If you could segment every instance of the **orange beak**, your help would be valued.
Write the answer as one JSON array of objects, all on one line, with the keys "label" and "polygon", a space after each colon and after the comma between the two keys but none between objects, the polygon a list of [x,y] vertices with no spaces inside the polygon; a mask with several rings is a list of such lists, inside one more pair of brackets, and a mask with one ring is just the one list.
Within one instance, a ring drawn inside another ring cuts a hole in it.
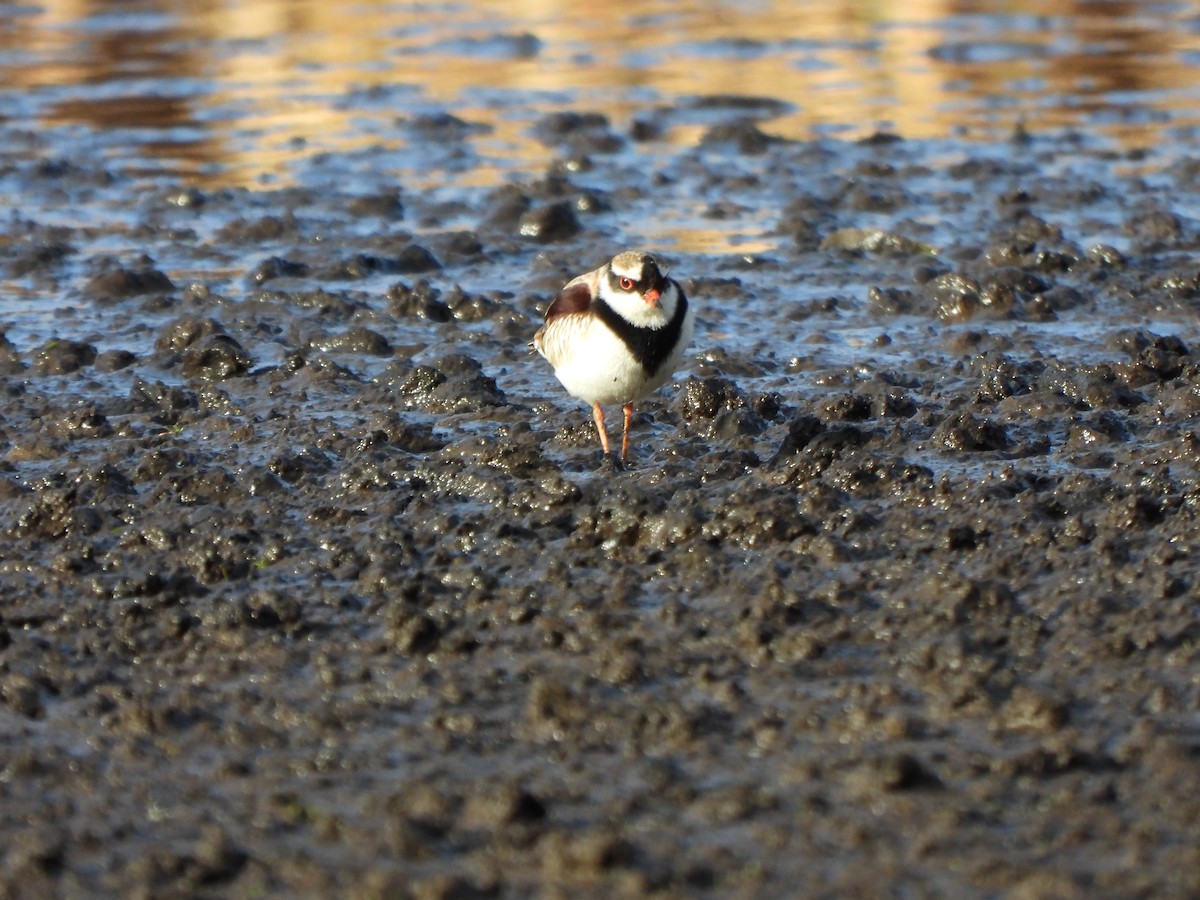
[{"label": "orange beak", "polygon": [[659,307],[660,291],[654,288],[650,288],[643,294],[643,298],[647,304],[653,307]]}]

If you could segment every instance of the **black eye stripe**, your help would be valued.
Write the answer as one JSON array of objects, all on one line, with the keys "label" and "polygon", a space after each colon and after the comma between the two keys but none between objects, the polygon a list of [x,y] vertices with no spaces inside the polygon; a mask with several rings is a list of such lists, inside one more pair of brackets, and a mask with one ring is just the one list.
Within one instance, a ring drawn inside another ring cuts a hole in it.
[{"label": "black eye stripe", "polygon": [[[643,266],[640,279],[636,279],[628,275],[619,275],[610,267],[607,273],[607,279],[614,290],[630,290],[637,289],[640,293],[652,287],[658,288],[660,292],[665,290],[666,278],[653,259],[648,257],[643,260]],[[629,289],[623,288],[621,284],[623,279],[627,279],[632,283]]]}]

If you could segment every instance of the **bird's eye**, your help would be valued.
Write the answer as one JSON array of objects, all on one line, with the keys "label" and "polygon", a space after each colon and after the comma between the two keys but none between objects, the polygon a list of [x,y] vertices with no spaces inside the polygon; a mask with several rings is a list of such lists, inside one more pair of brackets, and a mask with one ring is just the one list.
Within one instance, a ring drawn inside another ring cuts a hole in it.
[{"label": "bird's eye", "polygon": [[634,286],[634,283],[632,279],[628,277],[621,277],[619,283],[621,288],[626,291],[632,290]]}]

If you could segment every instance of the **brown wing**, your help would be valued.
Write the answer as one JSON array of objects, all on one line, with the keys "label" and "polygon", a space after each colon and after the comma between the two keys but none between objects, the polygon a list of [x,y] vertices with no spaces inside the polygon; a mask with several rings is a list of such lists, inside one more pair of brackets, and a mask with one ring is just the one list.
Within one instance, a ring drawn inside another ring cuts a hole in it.
[{"label": "brown wing", "polygon": [[586,311],[591,304],[593,293],[591,288],[587,282],[578,279],[568,284],[559,292],[546,310],[545,320],[547,324],[563,316]]},{"label": "brown wing", "polygon": [[534,349],[546,358],[557,368],[570,348],[564,336],[575,331],[588,320],[587,313],[597,292],[601,268],[577,277],[564,286],[549,305],[545,314],[545,324],[537,331],[531,344]]},{"label": "brown wing", "polygon": [[560,314],[539,329],[532,342],[533,348],[546,359],[556,369],[566,362],[573,352],[577,352],[580,346],[587,343],[589,330],[597,325],[596,317],[585,313]]}]

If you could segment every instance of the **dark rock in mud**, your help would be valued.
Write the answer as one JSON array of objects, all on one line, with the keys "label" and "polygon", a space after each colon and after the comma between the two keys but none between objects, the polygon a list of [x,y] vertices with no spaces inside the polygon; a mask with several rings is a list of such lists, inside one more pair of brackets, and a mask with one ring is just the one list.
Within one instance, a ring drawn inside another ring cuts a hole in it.
[{"label": "dark rock in mud", "polygon": [[361,253],[328,267],[319,268],[310,274],[318,280],[358,280],[378,274],[417,274],[441,269],[441,265],[428,250],[418,244],[408,244],[397,252],[395,256],[380,256],[372,254]]},{"label": "dark rock in mud", "polygon": [[1124,269],[1128,264],[1128,259],[1118,250],[1110,245],[1098,244],[1089,248],[1086,252],[1087,259],[1102,266],[1115,269]]},{"label": "dark rock in mud", "polygon": [[1185,343],[1175,335],[1161,335],[1139,329],[1117,332],[1108,343],[1114,348],[1134,358],[1149,350],[1159,351],[1181,357],[1190,355]]},{"label": "dark rock in mud", "polygon": [[543,143],[552,146],[566,145],[576,152],[607,154],[620,150],[624,142],[612,130],[608,119],[600,114],[565,111],[548,114],[538,121],[533,130],[534,136]]},{"label": "dark rock in mud", "polygon": [[27,168],[26,172],[32,180],[43,181],[60,181],[66,179],[77,179],[81,182],[95,184],[109,184],[112,180],[111,174],[102,170],[86,169],[66,158],[54,158],[42,156],[38,159],[35,164]]},{"label": "dark rock in mud", "polygon": [[251,284],[260,285],[278,278],[302,278],[309,274],[310,268],[307,264],[288,260],[281,257],[273,256],[263,260],[248,274],[247,279]]},{"label": "dark rock in mud", "polygon": [[38,351],[33,362],[33,372],[42,375],[60,375],[72,373],[95,362],[97,355],[95,347],[88,343],[79,341],[55,339],[49,342]]},{"label": "dark rock in mud", "polygon": [[1081,248],[1065,239],[1061,227],[1025,211],[1018,219],[1014,226],[990,245],[985,254],[986,263],[993,266],[1017,266],[1051,274],[1071,271],[1085,255]]},{"label": "dark rock in mud", "polygon": [[322,350],[379,356],[388,356],[392,354],[392,347],[388,340],[378,332],[362,326],[356,326],[315,344]]},{"label": "dark rock in mud", "polygon": [[25,365],[20,354],[3,331],[0,331],[0,375],[13,375],[24,371]]},{"label": "dark rock in mud", "polygon": [[103,270],[91,277],[83,287],[83,294],[99,303],[115,303],[136,296],[166,293],[174,290],[175,286],[165,274],[154,268],[149,260],[143,260],[134,268],[112,263],[103,266]]},{"label": "dark rock in mud", "polygon": [[171,387],[159,382],[149,382],[136,377],[130,391],[130,399],[138,409],[145,411],[177,414],[197,407],[199,402],[196,393],[181,388]]},{"label": "dark rock in mud", "polygon": [[100,372],[114,372],[129,367],[137,361],[137,356],[128,350],[115,349],[98,353],[94,363],[96,370]]},{"label": "dark rock in mud", "polygon": [[708,298],[725,300],[734,299],[744,295],[745,288],[741,279],[736,276],[707,278],[688,277],[684,282],[685,292],[690,296],[701,296]]},{"label": "dark rock in mud", "polygon": [[1175,213],[1165,210],[1154,210],[1134,216],[1126,222],[1126,233],[1136,240],[1140,247],[1145,250],[1163,249],[1176,245],[1182,239],[1184,232],[1183,222]]},{"label": "dark rock in mud", "polygon": [[703,379],[690,378],[685,381],[678,395],[677,408],[685,421],[696,418],[711,419],[723,410],[741,409],[745,404],[744,398],[733,382],[723,377],[717,376]]},{"label": "dark rock in mud", "polygon": [[269,461],[269,470],[287,483],[296,483],[306,476],[317,476],[325,474],[332,468],[332,462],[329,456],[318,447],[309,446],[280,454]]},{"label": "dark rock in mud", "polygon": [[519,221],[519,232],[521,236],[543,243],[550,243],[565,240],[577,234],[582,229],[570,203],[563,201],[541,206],[522,215]]},{"label": "dark rock in mud", "polygon": [[863,421],[872,417],[874,410],[874,403],[869,396],[862,394],[846,394],[825,403],[822,409],[823,418],[829,421]]},{"label": "dark rock in mud", "polygon": [[1124,421],[1117,414],[1107,410],[1103,410],[1098,413],[1083,417],[1072,423],[1068,431],[1067,444],[1068,448],[1081,450],[1093,448],[1097,445],[1126,441],[1131,436]]},{"label": "dark rock in mud", "polygon": [[903,143],[904,139],[901,135],[892,132],[880,131],[876,131],[858,141],[860,145],[871,147],[889,147],[898,144]]},{"label": "dark rock in mud", "polygon": [[772,391],[755,393],[749,399],[750,408],[763,420],[774,420],[779,416],[783,408],[783,400],[781,395]]},{"label": "dark rock in mud", "polygon": [[429,250],[417,244],[410,244],[400,250],[395,259],[395,272],[402,274],[411,274],[439,270],[443,267]]},{"label": "dark rock in mud", "polygon": [[704,111],[721,110],[730,110],[746,117],[772,119],[789,113],[793,108],[790,104],[775,97],[738,94],[708,94],[686,99],[682,104],[686,108]]},{"label": "dark rock in mud", "polygon": [[1000,719],[1004,727],[1009,729],[1043,733],[1059,731],[1067,722],[1069,717],[1069,703],[1046,692],[1022,686],[1016,689],[1005,703],[1000,712]]},{"label": "dark rock in mud", "polygon": [[463,812],[463,824],[467,827],[493,829],[516,823],[541,821],[547,817],[547,808],[534,794],[518,785],[509,783],[489,787],[470,796]]},{"label": "dark rock in mud", "polygon": [[113,429],[107,417],[93,408],[86,407],[73,409],[61,417],[47,423],[47,432],[55,436],[70,439],[79,439],[111,436]]},{"label": "dark rock in mud", "polygon": [[426,280],[421,280],[411,287],[404,283],[397,283],[388,288],[387,295],[389,312],[402,317],[410,317],[414,316],[428,319],[435,322],[446,322],[452,318],[452,312],[445,302],[439,299],[441,293]]},{"label": "dark rock in mud", "polygon": [[629,133],[630,139],[638,143],[644,143],[659,140],[664,132],[663,125],[654,119],[646,118],[635,118],[630,122]]},{"label": "dark rock in mud", "polygon": [[724,147],[731,147],[741,154],[748,155],[762,155],[773,145],[780,142],[780,138],[765,134],[752,119],[740,119],[732,122],[718,124],[709,128],[701,138],[701,146]]},{"label": "dark rock in mud", "polygon": [[251,246],[295,237],[300,232],[301,224],[292,211],[279,215],[268,215],[249,220],[239,219],[228,223],[217,230],[216,236],[221,242],[236,246],[244,245]]},{"label": "dark rock in mud", "polygon": [[416,115],[401,122],[413,131],[419,133],[427,139],[442,142],[450,140],[461,140],[470,136],[490,133],[493,129],[490,124],[467,121],[445,111]]},{"label": "dark rock in mud", "polygon": [[921,761],[908,753],[897,753],[874,759],[851,775],[851,785],[858,794],[867,797],[873,797],[881,793],[936,788],[942,783]]},{"label": "dark rock in mud", "polygon": [[[811,437],[803,446],[804,452],[810,456],[820,458],[823,465],[842,456],[846,452],[862,446],[869,440],[869,432],[858,427],[841,425],[824,428]],[[788,440],[798,433],[795,427],[789,429]],[[803,435],[807,429],[802,427],[798,434]]]},{"label": "dark rock in mud", "polygon": [[386,443],[412,454],[422,454],[440,450],[446,445],[446,441],[435,436],[433,429],[429,424],[409,421],[398,414],[393,414],[385,420],[378,422],[378,433]]},{"label": "dark rock in mud", "polygon": [[1014,297],[1044,293],[1051,288],[1051,282],[1037,273],[1015,267],[1007,266],[990,269],[982,274],[983,295],[992,294],[994,298],[996,291],[1007,291]]},{"label": "dark rock in mud", "polygon": [[868,292],[868,307],[875,315],[900,315],[910,313],[916,310],[919,304],[919,300],[913,291],[902,288],[886,286],[872,286]]},{"label": "dark rock in mud", "polygon": [[392,379],[398,391],[408,405],[442,413],[477,411],[490,407],[506,405],[507,400],[493,379],[485,375],[479,362],[464,354],[448,354],[430,365],[420,365],[405,373],[399,373]]},{"label": "dark rock in mud", "polygon": [[891,183],[881,183],[877,181],[852,179],[845,186],[838,199],[838,204],[845,209],[862,213],[893,213],[901,210],[912,204],[912,199],[902,187]]},{"label": "dark rock in mud", "polygon": [[[445,302],[455,319],[465,322],[475,322],[496,318],[508,309],[508,305],[493,296],[468,293],[456,285],[445,295]],[[525,320],[520,320],[527,326]]]},{"label": "dark rock in mud", "polygon": [[821,232],[832,230],[836,222],[833,204],[813,194],[806,193],[789,199],[780,216],[777,227],[778,233],[789,235],[797,249],[803,251],[816,250],[823,240]]},{"label": "dark rock in mud", "polygon": [[30,677],[14,673],[0,677],[0,702],[19,715],[29,719],[41,719],[45,713],[42,697],[46,688]]},{"label": "dark rock in mud", "polygon": [[[682,420],[713,440],[732,441],[760,433],[766,425],[755,408],[750,405],[741,391],[728,379],[721,376],[714,376],[701,379],[689,378],[684,383],[676,405]],[[738,457],[734,465],[758,465],[757,456]],[[767,409],[771,408],[768,400]]]},{"label": "dark rock in mud", "polygon": [[876,392],[871,398],[871,405],[876,416],[896,416],[896,418],[906,419],[916,414],[919,407],[916,400],[905,391],[898,388],[893,388]]},{"label": "dark rock in mud", "polygon": [[1009,446],[1008,434],[1001,423],[967,413],[963,413],[947,417],[937,428],[933,435],[935,443],[948,450],[971,452],[986,452],[1004,450]]},{"label": "dark rock in mud", "polygon": [[1117,343],[1120,348],[1134,357],[1137,366],[1163,380],[1178,378],[1192,361],[1192,357],[1185,344],[1175,335],[1160,336],[1149,332],[1137,331],[1120,335]]},{"label": "dark rock in mud", "polygon": [[1052,287],[1036,295],[1029,300],[1030,304],[1038,304],[1056,314],[1070,310],[1088,303],[1088,298],[1079,290],[1068,285],[1057,284]]},{"label": "dark rock in mud", "polygon": [[204,338],[225,333],[224,327],[215,319],[192,316],[187,316],[175,320],[162,327],[155,340],[155,348],[159,350],[167,350],[182,351]]},{"label": "dark rock in mud", "polygon": [[356,196],[351,198],[347,208],[352,215],[363,218],[370,217],[377,218],[387,221],[401,221],[404,216],[404,208],[399,191],[389,190],[377,194],[363,195]]},{"label": "dark rock in mud", "polygon": [[529,32],[506,33],[500,32],[492,32],[478,38],[459,39],[456,43],[469,51],[471,55],[477,55],[485,57],[498,57],[521,60],[531,60],[536,58],[542,49],[543,43],[537,36]]},{"label": "dark rock in mud", "polygon": [[532,205],[532,199],[524,190],[515,185],[505,185],[492,193],[485,202],[486,211],[481,224],[483,228],[506,230],[516,228],[525,214],[529,211]]},{"label": "dark rock in mud", "polygon": [[812,441],[826,430],[826,426],[814,415],[801,415],[789,423],[787,433],[771,462],[778,462],[786,459],[807,447]]},{"label": "dark rock in mud", "polygon": [[196,187],[167,190],[161,201],[168,206],[183,209],[199,209],[207,203],[208,197]]},{"label": "dark rock in mud", "polygon": [[948,273],[935,278],[924,287],[934,307],[934,313],[940,319],[951,321],[964,321],[975,315],[982,306],[979,285],[974,281],[956,273]]},{"label": "dark rock in mud", "polygon": [[469,231],[452,231],[425,235],[425,238],[430,245],[430,250],[436,258],[444,259],[449,264],[459,264],[481,261],[484,257],[484,246],[476,233]]},{"label": "dark rock in mud", "polygon": [[877,229],[865,228],[842,228],[828,235],[820,242],[819,249],[828,250],[860,251],[867,253],[887,253],[925,255],[933,255],[936,251],[932,245],[901,235]]},{"label": "dark rock in mud", "polygon": [[462,353],[451,353],[439,358],[436,363],[437,370],[449,378],[472,383],[478,386],[486,386],[486,393],[495,398],[497,402],[503,402],[503,394],[498,391],[493,380],[484,376],[482,364],[472,357]]},{"label": "dark rock in mud", "polygon": [[5,270],[10,278],[18,279],[33,274],[58,268],[65,260],[76,252],[75,248],[64,240],[47,239],[18,244],[15,250],[10,250],[5,261]]},{"label": "dark rock in mud", "polygon": [[989,282],[982,286],[979,295],[980,305],[990,313],[999,316],[1010,315],[1019,305],[1021,296],[1009,285],[1002,282]]},{"label": "dark rock in mud", "polygon": [[431,396],[433,390],[446,382],[446,377],[432,366],[422,365],[414,368],[407,375],[397,386],[400,393],[418,403],[423,402]]},{"label": "dark rock in mud", "polygon": [[1025,395],[1031,391],[1037,379],[1045,370],[1045,366],[1034,363],[1018,363],[1005,356],[997,355],[977,356],[970,364],[970,371],[980,379],[975,398],[980,402],[999,402],[1009,397]]},{"label": "dark rock in mud", "polygon": [[211,380],[221,380],[246,374],[254,363],[250,355],[235,338],[223,334],[217,334],[202,339],[198,342],[190,345],[182,354],[182,373],[187,377],[195,377]]},{"label": "dark rock in mud", "polygon": [[948,274],[952,269],[940,260],[930,259],[920,261],[913,267],[912,276],[912,282],[917,285],[925,285],[942,275]]}]

